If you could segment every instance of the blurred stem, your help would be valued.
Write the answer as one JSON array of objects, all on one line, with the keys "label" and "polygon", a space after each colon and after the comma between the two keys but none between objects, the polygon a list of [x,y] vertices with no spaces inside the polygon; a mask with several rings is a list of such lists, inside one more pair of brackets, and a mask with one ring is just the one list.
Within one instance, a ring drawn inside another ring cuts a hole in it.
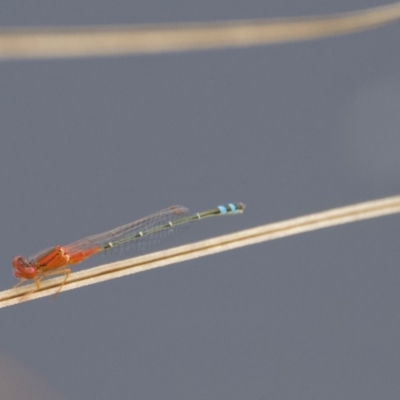
[{"label": "blurred stem", "polygon": [[400,19],[400,2],[359,11],[311,17],[244,20],[197,23],[155,24],[104,26],[17,28],[0,28],[0,59],[49,58],[60,58],[125,55],[187,51],[236,47],[244,47],[307,40],[353,33],[375,28]]}]

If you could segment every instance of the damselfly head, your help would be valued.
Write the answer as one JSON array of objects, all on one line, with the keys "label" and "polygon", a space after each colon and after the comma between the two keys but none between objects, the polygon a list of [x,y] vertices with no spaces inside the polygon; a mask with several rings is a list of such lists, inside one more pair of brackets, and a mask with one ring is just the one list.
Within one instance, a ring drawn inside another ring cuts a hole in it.
[{"label": "damselfly head", "polygon": [[18,257],[13,258],[12,263],[14,271],[14,276],[17,278],[33,279],[37,274],[37,269],[27,261],[24,257],[20,256],[16,256]]}]

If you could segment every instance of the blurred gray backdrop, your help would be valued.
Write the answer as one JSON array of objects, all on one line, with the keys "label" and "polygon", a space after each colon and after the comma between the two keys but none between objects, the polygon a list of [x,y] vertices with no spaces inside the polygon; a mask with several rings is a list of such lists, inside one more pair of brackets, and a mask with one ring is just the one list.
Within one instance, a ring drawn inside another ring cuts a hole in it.
[{"label": "blurred gray backdrop", "polygon": [[[60,60],[12,61],[0,62],[0,231],[2,247],[1,290],[15,285],[10,262],[16,254],[30,255],[52,245],[63,244],[121,225],[173,204],[183,204],[195,212],[227,202],[242,201],[248,206],[243,216],[205,220],[166,245],[172,246],[326,209],[399,193],[400,175],[400,56],[398,51],[400,24],[393,24],[378,30],[309,42],[262,47],[131,57]],[[96,400],[123,399],[259,400],[270,399],[398,399],[400,395],[399,240],[399,216],[392,216],[305,234],[203,258],[61,294],[54,303],[43,299],[0,310],[0,399],[73,399]],[[63,2],[2,0],[0,7],[0,26],[27,26],[173,22],[296,16],[349,11],[384,4],[375,0],[234,1],[86,0]],[[81,267],[113,261],[115,257],[96,256]]]}]

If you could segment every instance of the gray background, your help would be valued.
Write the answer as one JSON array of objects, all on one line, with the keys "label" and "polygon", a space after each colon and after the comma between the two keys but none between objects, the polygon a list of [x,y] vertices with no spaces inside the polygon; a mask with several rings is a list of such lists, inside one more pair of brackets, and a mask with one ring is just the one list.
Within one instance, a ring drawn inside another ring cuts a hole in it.
[{"label": "gray background", "polygon": [[[180,244],[313,212],[399,193],[400,60],[399,49],[400,23],[380,29],[344,37],[275,46],[135,57],[64,60],[13,61],[0,62],[0,152],[1,290],[14,285],[10,261],[16,254],[30,255],[52,245],[63,244],[121,225],[176,203],[198,211],[231,201],[244,201],[248,207],[242,216],[202,221],[168,246]],[[228,399],[399,399],[400,277],[399,216],[392,216],[314,232],[224,253],[61,294],[54,303],[45,298],[0,310],[0,399]],[[376,0],[196,1],[161,0],[113,1],[3,1],[0,6],[0,26],[25,26],[192,21],[304,15],[346,11],[380,5]],[[112,261],[113,257],[96,256],[81,267]]]}]

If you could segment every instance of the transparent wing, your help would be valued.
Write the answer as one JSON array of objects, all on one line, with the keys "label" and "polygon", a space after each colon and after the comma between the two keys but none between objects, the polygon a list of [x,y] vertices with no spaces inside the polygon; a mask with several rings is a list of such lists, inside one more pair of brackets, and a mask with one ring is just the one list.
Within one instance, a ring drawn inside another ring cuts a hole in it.
[{"label": "transparent wing", "polygon": [[[181,219],[183,215],[187,213],[188,209],[182,206],[172,206],[141,219],[106,232],[84,238],[68,245],[62,247],[67,254],[72,254],[97,249],[100,251],[116,247],[127,249],[128,248],[143,248],[163,241],[181,232],[185,227],[181,225],[169,227],[168,222],[172,222],[177,219]],[[165,227],[152,233],[151,230],[157,227]]]}]

